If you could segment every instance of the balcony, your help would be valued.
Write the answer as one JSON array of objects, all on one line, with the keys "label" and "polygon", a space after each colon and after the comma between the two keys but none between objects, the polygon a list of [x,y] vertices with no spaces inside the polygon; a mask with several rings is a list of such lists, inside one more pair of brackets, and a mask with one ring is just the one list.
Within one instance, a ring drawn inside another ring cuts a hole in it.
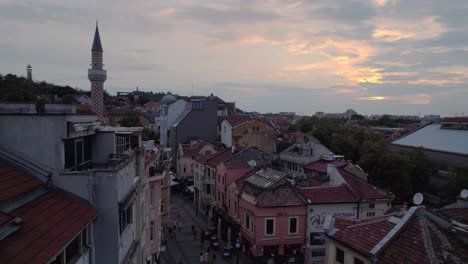
[{"label": "balcony", "polygon": [[95,163],[91,160],[86,161],[71,167],[65,170],[65,172],[82,172],[94,170],[118,170],[122,168],[125,164],[135,156],[135,151],[129,151],[128,153],[122,154],[109,154],[108,160],[103,163]]}]

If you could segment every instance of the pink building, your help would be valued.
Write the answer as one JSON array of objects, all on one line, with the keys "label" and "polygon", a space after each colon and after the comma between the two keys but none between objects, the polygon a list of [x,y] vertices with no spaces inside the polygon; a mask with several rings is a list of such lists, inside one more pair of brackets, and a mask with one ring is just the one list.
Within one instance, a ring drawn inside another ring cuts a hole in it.
[{"label": "pink building", "polygon": [[221,163],[217,166],[216,185],[216,200],[218,208],[226,210],[231,209],[233,205],[234,200],[226,197],[227,190],[230,185],[249,173],[254,172],[252,166],[247,162],[233,162],[231,163]]},{"label": "pink building", "polygon": [[287,173],[282,172],[268,168],[261,169],[241,179],[237,182],[233,182],[228,188],[227,199],[236,199],[232,209],[228,210],[229,214],[240,221],[241,227],[241,243],[247,254],[258,263],[266,261],[275,261],[275,263],[303,263],[304,259],[304,246],[306,226],[306,200],[289,183],[286,178]]},{"label": "pink building", "polygon": [[146,256],[152,256],[148,263],[155,263],[159,256],[161,244],[161,213],[162,207],[161,203],[162,199],[161,194],[161,183],[164,179],[165,171],[163,168],[163,164],[160,164],[159,160],[158,153],[153,150],[145,150],[145,192],[144,190],[145,196],[145,234]]}]

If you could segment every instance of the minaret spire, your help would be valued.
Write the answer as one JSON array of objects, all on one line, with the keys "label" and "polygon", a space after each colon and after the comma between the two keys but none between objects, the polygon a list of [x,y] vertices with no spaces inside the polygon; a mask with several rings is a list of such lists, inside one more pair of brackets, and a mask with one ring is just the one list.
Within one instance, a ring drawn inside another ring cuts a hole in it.
[{"label": "minaret spire", "polygon": [[88,70],[88,77],[91,82],[91,107],[93,112],[102,118],[103,116],[104,105],[103,98],[103,85],[107,77],[107,72],[103,68],[103,51],[100,38],[98,26],[98,22],[96,20],[96,26],[94,38],[91,51],[92,57],[91,69]]}]

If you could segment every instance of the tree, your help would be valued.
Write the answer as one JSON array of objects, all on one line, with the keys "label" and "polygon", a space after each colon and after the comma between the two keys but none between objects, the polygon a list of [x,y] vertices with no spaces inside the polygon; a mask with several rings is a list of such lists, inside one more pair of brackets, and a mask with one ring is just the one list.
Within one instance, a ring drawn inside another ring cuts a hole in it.
[{"label": "tree", "polygon": [[461,190],[468,187],[468,164],[464,166],[452,168],[449,172],[449,182],[446,189],[447,189],[447,194],[449,198],[449,199],[454,200],[459,194]]},{"label": "tree", "polygon": [[138,112],[132,111],[130,111],[126,113],[126,114],[119,122],[120,125],[126,127],[137,127],[141,126],[140,121],[140,117]]}]

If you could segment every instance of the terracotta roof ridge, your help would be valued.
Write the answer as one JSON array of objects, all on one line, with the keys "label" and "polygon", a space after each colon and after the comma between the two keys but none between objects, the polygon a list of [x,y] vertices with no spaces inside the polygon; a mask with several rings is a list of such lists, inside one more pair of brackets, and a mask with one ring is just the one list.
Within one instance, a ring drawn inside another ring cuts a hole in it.
[{"label": "terracotta roof ridge", "polygon": [[420,206],[414,206],[409,209],[395,226],[369,251],[370,254],[375,255],[379,254],[382,250],[383,249],[388,246],[389,242],[393,241],[394,238],[404,229],[406,225],[410,220],[416,213],[419,209],[423,208]]}]

